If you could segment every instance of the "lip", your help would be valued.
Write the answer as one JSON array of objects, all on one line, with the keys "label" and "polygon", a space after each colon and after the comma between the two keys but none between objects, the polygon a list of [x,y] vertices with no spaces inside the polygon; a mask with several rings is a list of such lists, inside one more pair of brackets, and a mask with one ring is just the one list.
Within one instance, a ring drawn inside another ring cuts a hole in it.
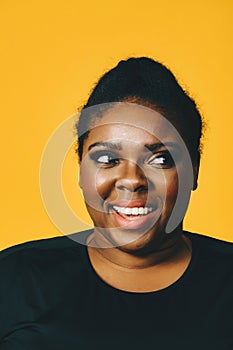
[{"label": "lip", "polygon": [[[140,230],[144,229],[147,230],[155,224],[160,215],[160,211],[159,208],[154,206],[150,207],[153,207],[153,211],[145,215],[130,215],[128,216],[124,214],[121,214],[117,212],[111,207],[109,211],[113,221],[114,227],[125,230]],[[127,204],[126,206],[131,208],[137,206],[142,207],[147,206],[151,206],[144,201],[133,201],[127,202],[123,201],[118,201],[116,205],[114,202],[114,205],[119,206],[125,206],[126,202]]]},{"label": "lip", "polygon": [[147,201],[143,200],[120,200],[122,201],[118,201],[109,203],[110,207],[116,206],[123,207],[133,208],[134,207],[146,207],[144,206],[155,208],[155,205],[149,204]]}]

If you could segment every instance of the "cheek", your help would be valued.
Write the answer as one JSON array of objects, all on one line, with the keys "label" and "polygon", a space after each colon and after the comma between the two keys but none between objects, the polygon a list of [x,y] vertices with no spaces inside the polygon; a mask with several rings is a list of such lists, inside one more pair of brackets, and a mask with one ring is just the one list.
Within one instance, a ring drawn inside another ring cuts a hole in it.
[{"label": "cheek", "polygon": [[178,190],[178,177],[176,169],[166,170],[159,169],[158,171],[150,172],[147,171],[146,176],[147,174],[148,184],[150,185],[149,190],[152,194],[153,196],[153,192],[154,190],[155,194],[159,196],[163,202],[165,202],[169,199],[176,198],[176,197]]},{"label": "cheek", "polygon": [[88,163],[83,161],[81,164],[80,168],[79,179],[79,185],[83,192],[84,196],[85,197],[91,195],[92,192],[93,194],[93,188],[95,188],[95,177],[94,172],[90,171],[90,166],[89,168]]},{"label": "cheek", "polygon": [[114,190],[114,180],[112,176],[112,174],[105,170],[98,170],[97,172],[96,170],[94,182],[95,182],[95,191],[101,199],[101,200],[105,200],[106,198],[110,196],[110,195]]},{"label": "cheek", "polygon": [[80,178],[79,184],[83,192],[84,197],[86,202],[93,206],[93,205],[98,206],[98,203],[102,203],[102,202],[109,194],[113,187],[112,184],[113,180],[111,175],[106,170],[102,170],[92,166],[88,161],[86,164],[82,164],[80,170],[80,174],[79,178]]},{"label": "cheek", "polygon": [[166,198],[165,205],[167,206],[171,206],[173,207],[175,203],[177,197],[179,186],[178,176],[176,172],[167,178],[166,179],[166,185],[165,183],[166,189]]}]

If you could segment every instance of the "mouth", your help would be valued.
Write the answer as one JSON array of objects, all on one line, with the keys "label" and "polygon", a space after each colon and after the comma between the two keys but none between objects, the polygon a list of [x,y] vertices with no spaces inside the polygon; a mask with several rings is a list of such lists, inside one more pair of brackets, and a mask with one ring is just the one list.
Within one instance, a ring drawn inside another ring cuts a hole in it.
[{"label": "mouth", "polygon": [[110,206],[110,213],[112,213],[114,222],[116,226],[120,228],[131,229],[135,230],[145,228],[154,223],[158,218],[160,212],[158,206],[146,205],[146,202],[139,201],[135,202],[121,203],[117,203]]},{"label": "mouth", "polygon": [[128,207],[118,206],[114,206],[112,207],[114,211],[123,216],[129,216],[127,217],[134,216],[144,216],[153,211],[153,207]]}]

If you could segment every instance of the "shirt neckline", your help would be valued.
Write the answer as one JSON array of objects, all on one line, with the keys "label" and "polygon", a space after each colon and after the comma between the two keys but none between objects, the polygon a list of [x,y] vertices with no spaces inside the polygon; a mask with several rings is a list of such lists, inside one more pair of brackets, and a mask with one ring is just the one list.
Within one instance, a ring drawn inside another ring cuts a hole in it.
[{"label": "shirt neckline", "polygon": [[[177,288],[183,285],[190,275],[196,263],[198,252],[196,244],[196,241],[188,231],[182,231],[191,240],[192,244],[192,253],[190,261],[185,271],[175,282],[168,286],[159,290],[152,291],[148,292],[135,292],[122,290],[114,287],[110,285],[101,278],[96,272],[90,260],[89,254],[87,248],[86,243],[83,250],[82,249],[84,261],[89,273],[99,287],[108,292],[112,292],[119,295],[126,295],[134,297],[147,297],[165,294],[172,292],[174,288]],[[85,242],[93,231],[88,231],[85,238]]]}]

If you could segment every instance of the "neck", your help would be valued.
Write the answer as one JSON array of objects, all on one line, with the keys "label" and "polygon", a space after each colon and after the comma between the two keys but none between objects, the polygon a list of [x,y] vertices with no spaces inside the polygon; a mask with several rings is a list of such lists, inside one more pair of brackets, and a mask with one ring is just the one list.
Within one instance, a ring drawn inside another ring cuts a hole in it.
[{"label": "neck", "polygon": [[125,246],[106,248],[102,248],[97,236],[93,233],[88,241],[88,249],[94,254],[103,262],[118,269],[126,270],[130,269],[133,270],[150,268],[159,264],[164,264],[173,262],[180,259],[185,256],[191,255],[191,243],[188,238],[184,237],[181,229],[179,228],[171,234],[163,236],[159,242],[155,242],[145,249],[134,250],[130,250],[129,247]]}]

